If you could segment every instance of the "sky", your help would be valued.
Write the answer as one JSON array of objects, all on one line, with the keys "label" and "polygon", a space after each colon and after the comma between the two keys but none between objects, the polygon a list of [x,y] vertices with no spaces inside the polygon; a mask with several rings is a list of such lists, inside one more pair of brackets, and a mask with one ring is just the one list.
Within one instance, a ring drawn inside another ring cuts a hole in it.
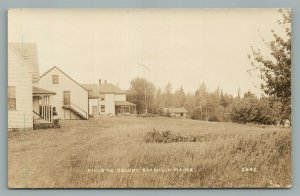
[{"label": "sky", "polygon": [[203,81],[211,92],[220,87],[225,92],[236,96],[239,87],[242,93],[250,90],[258,95],[262,92],[256,87],[260,82],[258,78],[248,74],[247,70],[251,69],[251,65],[247,55],[251,53],[250,46],[258,48],[264,48],[262,37],[268,40],[272,38],[270,30],[279,28],[276,21],[282,17],[277,9],[11,9],[8,16],[8,42],[14,43],[23,42],[36,43],[38,48],[38,57],[41,74],[56,65],[80,83],[98,83],[99,79],[115,84],[124,89],[129,89],[130,81],[136,77],[143,77],[150,81],[157,87],[163,88],[169,81],[172,85],[174,90],[183,87],[186,92],[194,93]]}]

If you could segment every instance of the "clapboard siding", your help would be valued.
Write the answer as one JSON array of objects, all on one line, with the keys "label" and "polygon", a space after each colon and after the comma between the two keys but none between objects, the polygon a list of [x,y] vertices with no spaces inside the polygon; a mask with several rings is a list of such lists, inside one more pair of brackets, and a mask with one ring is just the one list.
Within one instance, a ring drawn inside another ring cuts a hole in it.
[{"label": "clapboard siding", "polygon": [[[100,101],[100,112],[101,114],[112,115],[114,116],[115,114],[115,95],[113,94],[105,94],[105,97],[103,101]],[[101,109],[101,105],[105,105],[105,112],[102,112]]]},{"label": "clapboard siding", "polygon": [[99,99],[89,99],[89,115],[93,115],[93,107],[97,107],[97,115],[99,115],[99,109],[100,111],[99,104]]},{"label": "clapboard siding", "polygon": [[[63,109],[63,92],[66,91],[70,91],[71,103],[76,105],[82,109],[88,114],[88,91],[86,90],[81,86],[56,67],[55,67],[51,69],[47,73],[41,76],[39,83],[39,87],[44,88],[51,91],[56,92],[56,95],[52,97],[52,105],[57,108],[56,109],[59,118],[62,119],[70,119],[70,114],[67,110]],[[57,84],[52,84],[52,76],[54,75],[58,75],[59,79],[59,83]],[[75,119],[78,117],[77,116],[71,113],[71,119]]]},{"label": "clapboard siding", "polygon": [[32,100],[32,75],[29,70],[26,66],[25,62],[14,52],[9,48],[8,51],[8,86],[15,86],[16,106],[16,110],[8,110],[8,128],[11,129],[17,128],[20,129],[26,128],[27,129],[33,127],[33,118],[32,109],[33,105]]},{"label": "clapboard siding", "polygon": [[126,95],[124,94],[116,94],[114,99],[116,100],[114,101],[126,101]]}]

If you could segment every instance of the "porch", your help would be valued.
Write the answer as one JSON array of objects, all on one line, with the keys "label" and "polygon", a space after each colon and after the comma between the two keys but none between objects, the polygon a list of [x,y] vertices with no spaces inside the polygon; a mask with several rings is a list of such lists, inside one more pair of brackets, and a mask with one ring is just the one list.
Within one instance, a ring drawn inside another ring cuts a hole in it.
[{"label": "porch", "polygon": [[118,115],[135,115],[136,113],[136,104],[126,101],[115,101],[115,114]]},{"label": "porch", "polygon": [[55,92],[50,91],[37,87],[33,86],[33,117],[34,123],[52,123],[53,121],[53,116],[55,111],[55,107],[54,109],[51,104],[52,100],[52,96],[56,94]]}]

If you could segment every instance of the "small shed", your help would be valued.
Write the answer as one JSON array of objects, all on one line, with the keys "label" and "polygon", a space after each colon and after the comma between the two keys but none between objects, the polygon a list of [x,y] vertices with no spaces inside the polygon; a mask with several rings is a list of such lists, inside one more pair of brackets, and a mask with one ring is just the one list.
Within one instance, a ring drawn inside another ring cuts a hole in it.
[{"label": "small shed", "polygon": [[186,118],[187,113],[188,111],[183,107],[173,107],[171,108],[163,108],[163,111],[164,115],[168,115],[172,117],[182,118]]}]

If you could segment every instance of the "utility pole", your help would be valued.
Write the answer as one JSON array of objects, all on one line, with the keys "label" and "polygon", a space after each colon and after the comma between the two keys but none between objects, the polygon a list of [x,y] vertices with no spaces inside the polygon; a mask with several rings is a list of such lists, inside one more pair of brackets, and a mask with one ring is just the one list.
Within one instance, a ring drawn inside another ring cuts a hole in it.
[{"label": "utility pole", "polygon": [[200,104],[200,120],[203,120],[202,115],[202,106]]},{"label": "utility pole", "polygon": [[145,101],[145,113],[147,114],[148,113],[147,106],[147,96],[146,83],[146,79],[144,79],[144,87]]},{"label": "utility pole", "polygon": [[[145,110],[145,114],[149,113],[148,112],[147,105],[147,97],[146,82],[146,78],[144,78],[144,96]],[[147,66],[140,63],[137,64],[139,65],[145,69],[146,71],[150,72],[149,66],[148,68]]]}]

